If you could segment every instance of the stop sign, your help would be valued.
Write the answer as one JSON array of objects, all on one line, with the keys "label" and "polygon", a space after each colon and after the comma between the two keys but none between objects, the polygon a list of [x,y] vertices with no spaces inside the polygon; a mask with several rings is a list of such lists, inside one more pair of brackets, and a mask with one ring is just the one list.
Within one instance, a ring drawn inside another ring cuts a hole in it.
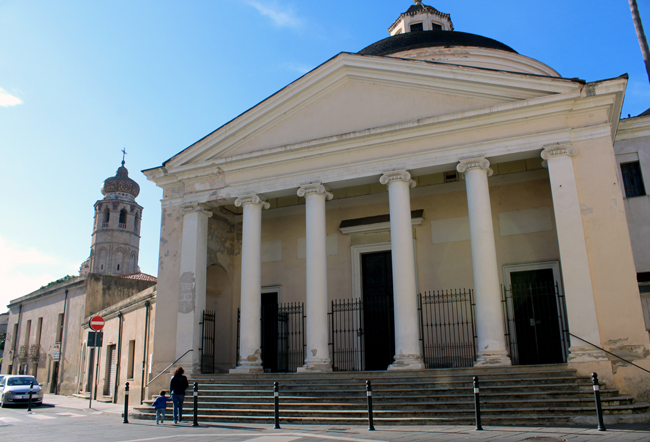
[{"label": "stop sign", "polygon": [[99,331],[104,327],[105,323],[104,319],[100,316],[96,316],[92,317],[89,324],[91,329],[95,331]]}]

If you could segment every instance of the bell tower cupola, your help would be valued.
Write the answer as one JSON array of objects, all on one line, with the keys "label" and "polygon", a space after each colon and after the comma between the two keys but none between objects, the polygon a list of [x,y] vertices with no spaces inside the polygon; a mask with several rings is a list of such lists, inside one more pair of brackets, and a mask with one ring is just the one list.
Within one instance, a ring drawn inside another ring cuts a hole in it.
[{"label": "bell tower cupola", "polygon": [[415,5],[411,6],[406,12],[402,13],[399,17],[388,29],[390,36],[407,33],[423,31],[454,31],[453,25],[449,14],[443,13],[430,6],[422,4],[422,0],[414,0]]},{"label": "bell tower cupola", "polygon": [[141,220],[143,208],[135,200],[140,191],[139,185],[128,176],[124,158],[127,151],[123,150],[123,160],[115,175],[106,179],[102,184],[101,189],[104,198],[95,203],[94,227],[92,237],[91,254],[88,262],[84,264],[88,272],[109,275],[122,275],[139,272],[138,262]]}]

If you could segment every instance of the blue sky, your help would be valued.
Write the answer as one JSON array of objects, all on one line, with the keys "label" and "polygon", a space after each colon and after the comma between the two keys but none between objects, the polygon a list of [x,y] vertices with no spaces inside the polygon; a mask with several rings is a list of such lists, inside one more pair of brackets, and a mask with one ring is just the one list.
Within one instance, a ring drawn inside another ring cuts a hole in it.
[{"label": "blue sky", "polygon": [[[66,274],[77,274],[80,263],[89,256],[94,202],[102,197],[98,187],[105,178],[114,175],[121,162],[121,149],[127,147],[126,167],[142,189],[137,201],[144,207],[140,261],[141,271],[157,275],[161,191],[139,171],[159,166],[162,162],[341,51],[355,52],[387,36],[387,27],[413,3],[408,0],[343,1],[309,2],[293,0],[138,0],[82,1],[0,0],[0,149],[1,155],[0,192],[0,306]],[[450,13],[456,30],[489,36],[555,68],[561,75],[593,81],[629,73],[630,79],[623,114],[636,115],[650,107],[650,88],[626,0],[558,1],[504,0],[424,0],[442,12]],[[639,7],[650,33],[650,0],[639,0]]]}]

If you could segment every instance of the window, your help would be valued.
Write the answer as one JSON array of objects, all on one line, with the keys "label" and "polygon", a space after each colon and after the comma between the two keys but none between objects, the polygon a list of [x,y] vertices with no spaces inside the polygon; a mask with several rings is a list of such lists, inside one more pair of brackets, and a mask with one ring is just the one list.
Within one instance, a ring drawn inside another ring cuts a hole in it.
[{"label": "window", "polygon": [[410,31],[413,32],[423,31],[423,23],[421,22],[419,23],[414,23],[410,25]]},{"label": "window", "polygon": [[120,269],[120,264],[117,264],[117,266],[116,270],[119,271]]},{"label": "window", "polygon": [[31,320],[28,320],[26,324],[26,329],[25,340],[24,342],[28,352],[29,346],[30,337],[31,331]]},{"label": "window", "polygon": [[626,197],[630,198],[631,197],[642,196],[646,195],[643,179],[639,161],[627,163],[621,164],[621,170],[625,192]]},{"label": "window", "polygon": [[127,218],[127,213],[126,209],[122,209],[119,214],[119,222],[118,227],[122,228],[126,228]]},{"label": "window", "polygon": [[35,344],[40,347],[42,332],[43,317],[39,317],[37,323],[36,336],[36,340]]},{"label": "window", "polygon": [[432,22],[432,30],[435,31],[442,31],[443,29],[442,25],[438,23],[434,22]]},{"label": "window", "polygon": [[64,324],[64,314],[60,313],[58,316],[56,334],[56,338],[55,342],[57,343],[61,343],[62,341],[63,332]]},{"label": "window", "polygon": [[127,378],[129,379],[133,379],[134,375],[135,344],[135,340],[130,340],[129,343],[128,351],[127,370]]},{"label": "window", "polygon": [[138,214],[136,213],[134,220],[134,230],[137,234],[138,231],[138,229],[139,223]]},{"label": "window", "polygon": [[105,224],[109,223],[110,217],[110,212],[108,208],[108,207],[104,210],[103,215],[103,223]]}]

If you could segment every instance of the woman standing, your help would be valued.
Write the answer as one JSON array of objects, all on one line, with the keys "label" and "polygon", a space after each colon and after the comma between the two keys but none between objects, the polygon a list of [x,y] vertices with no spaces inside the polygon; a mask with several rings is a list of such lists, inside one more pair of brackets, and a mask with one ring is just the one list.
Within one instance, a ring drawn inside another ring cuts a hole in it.
[{"label": "woman standing", "polygon": [[183,367],[178,367],[175,371],[170,383],[170,389],[173,406],[173,418],[174,424],[182,421],[182,409],[185,395],[185,391],[189,385],[187,378],[183,375],[184,371]]}]

